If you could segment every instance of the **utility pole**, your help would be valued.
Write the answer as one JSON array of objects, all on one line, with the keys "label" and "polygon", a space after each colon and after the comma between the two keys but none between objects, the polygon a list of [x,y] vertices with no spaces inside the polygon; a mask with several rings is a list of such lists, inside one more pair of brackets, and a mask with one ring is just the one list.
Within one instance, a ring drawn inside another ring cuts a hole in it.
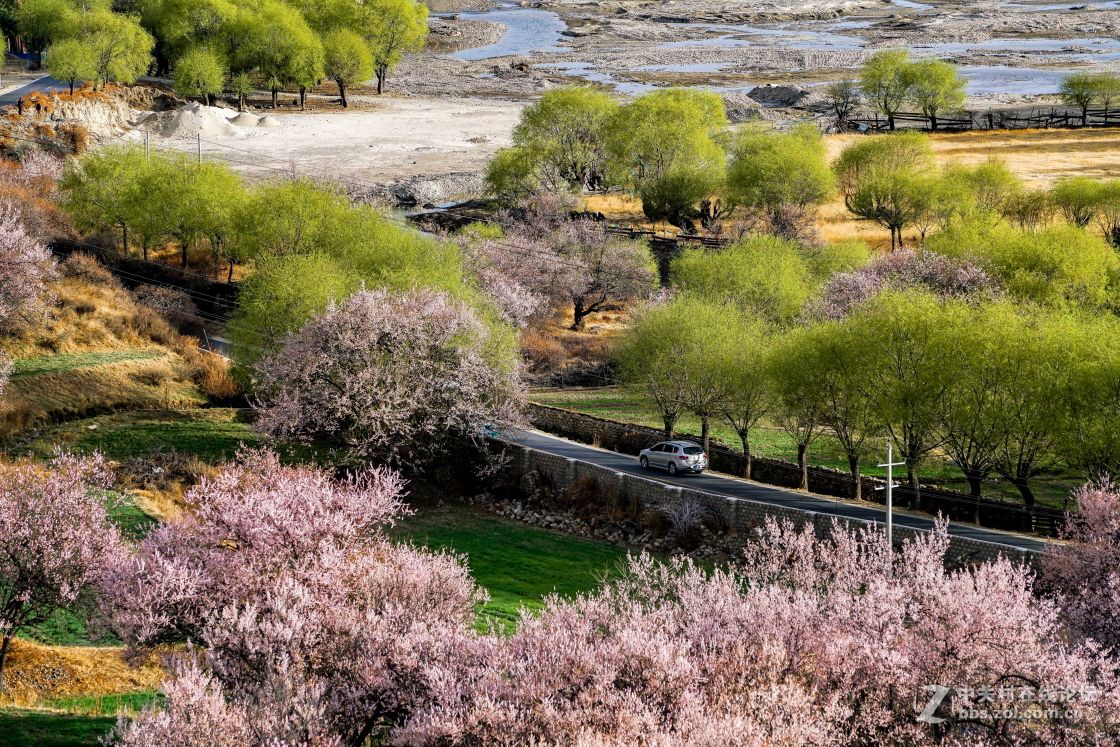
[{"label": "utility pole", "polygon": [[[886,541],[888,556],[887,575],[892,576],[893,552],[893,495],[892,490],[894,486],[893,479],[893,466],[904,466],[905,462],[893,463],[893,444],[888,440],[887,447],[887,463],[877,465],[887,469],[887,480],[885,488],[886,493]],[[884,488],[874,488],[879,490]]]},{"label": "utility pole", "polygon": [[202,157],[201,134],[196,134],[197,142],[197,155],[198,163],[201,164],[202,162]]}]

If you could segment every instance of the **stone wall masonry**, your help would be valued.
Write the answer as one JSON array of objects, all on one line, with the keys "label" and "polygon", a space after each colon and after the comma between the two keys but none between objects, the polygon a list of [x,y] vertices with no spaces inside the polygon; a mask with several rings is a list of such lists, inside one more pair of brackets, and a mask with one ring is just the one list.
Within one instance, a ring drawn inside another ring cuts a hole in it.
[{"label": "stone wall masonry", "polygon": [[[933,515],[942,514],[952,521],[973,523],[988,528],[1013,531],[1032,531],[1052,536],[1056,535],[1064,520],[1063,512],[1042,507],[1027,508],[1020,504],[987,498],[976,499],[965,492],[922,486],[920,510]],[[664,438],[664,430],[611,420],[569,410],[531,403],[527,407],[527,413],[534,427],[548,433],[622,453],[635,455]],[[800,488],[801,470],[795,462],[756,456],[751,459],[751,479],[766,484],[793,489]],[[809,490],[817,494],[847,499],[855,497],[855,483],[849,472],[827,467],[809,465],[808,470]],[[745,475],[746,459],[742,452],[717,439],[712,439],[709,451],[711,469],[728,475]],[[861,500],[884,503],[884,491],[874,491],[885,482],[877,478],[864,476],[861,480]],[[895,491],[896,506],[914,508],[914,491],[907,486],[900,486]],[[701,442],[699,435],[676,432],[675,437]]]},{"label": "stone wall masonry", "polygon": [[[508,444],[512,457],[511,470],[517,478],[534,471],[551,487],[555,500],[563,502],[584,479],[595,480],[602,492],[614,495],[615,504],[633,507],[636,515],[685,497],[695,497],[716,513],[728,528],[746,537],[752,529],[762,526],[768,518],[787,520],[800,527],[810,522],[818,539],[830,537],[834,521],[851,527],[866,526],[871,523],[713,493],[685,488],[622,472],[581,460],[567,458],[515,444]],[[952,536],[946,558],[948,567],[959,567],[983,563],[1004,556],[1015,562],[1037,567],[1041,554],[1011,546]],[[893,537],[896,547],[916,537],[921,530],[895,525]]]}]

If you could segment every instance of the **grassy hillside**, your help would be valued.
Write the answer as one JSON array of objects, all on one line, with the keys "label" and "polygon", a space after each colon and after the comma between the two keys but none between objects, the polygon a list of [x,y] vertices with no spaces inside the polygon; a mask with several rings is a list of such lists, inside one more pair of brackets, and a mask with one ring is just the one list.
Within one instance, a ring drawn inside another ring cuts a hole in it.
[{"label": "grassy hillside", "polygon": [[4,347],[13,360],[12,377],[4,392],[4,407],[0,417],[0,438],[10,438],[48,425],[106,413],[145,409],[180,409],[201,407],[214,397],[227,398],[236,393],[222,360],[198,349],[196,340],[180,335],[157,311],[142,305],[105,270],[88,258],[72,257],[60,266],[60,278],[50,288],[54,300],[47,318],[27,327],[25,331],[4,341]]}]

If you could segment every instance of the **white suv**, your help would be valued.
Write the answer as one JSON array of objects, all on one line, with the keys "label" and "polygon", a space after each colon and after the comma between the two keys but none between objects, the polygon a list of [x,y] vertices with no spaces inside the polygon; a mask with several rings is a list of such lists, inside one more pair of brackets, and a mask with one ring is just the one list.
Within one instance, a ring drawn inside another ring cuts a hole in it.
[{"label": "white suv", "polygon": [[693,442],[687,441],[665,441],[640,452],[639,459],[642,469],[648,469],[652,467],[666,469],[671,476],[680,473],[701,473],[708,465],[708,458],[701,446]]}]

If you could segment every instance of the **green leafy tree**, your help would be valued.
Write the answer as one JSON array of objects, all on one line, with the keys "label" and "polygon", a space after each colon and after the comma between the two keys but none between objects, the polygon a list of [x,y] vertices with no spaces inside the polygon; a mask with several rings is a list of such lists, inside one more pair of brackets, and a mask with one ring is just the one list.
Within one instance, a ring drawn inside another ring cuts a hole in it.
[{"label": "green leafy tree", "polygon": [[[808,425],[817,423],[833,435],[845,453],[853,483],[852,497],[856,500],[862,499],[861,464],[870,452],[870,438],[881,429],[866,389],[859,378],[862,374],[856,354],[859,345],[848,346],[846,336],[852,332],[841,323],[827,322],[822,324],[797,329],[789,334],[771,363],[772,374],[781,380],[771,385],[778,390],[788,424],[785,429],[792,435],[805,433]],[[803,489],[807,489],[807,476],[802,453],[799,447],[799,457],[803,472]]]},{"label": "green leafy tree", "polygon": [[231,75],[227,86],[230,93],[236,96],[238,101],[238,111],[244,111],[247,97],[253,90],[253,83],[252,76],[247,72],[240,72],[235,74]]},{"label": "green leafy tree", "polygon": [[725,307],[718,326],[721,342],[708,366],[710,376],[716,379],[723,396],[719,403],[720,411],[740,438],[745,460],[744,477],[751,478],[752,464],[751,433],[762,419],[771,412],[773,405],[767,362],[774,336],[773,327],[762,318]]},{"label": "green leafy tree", "polygon": [[660,178],[674,169],[711,167],[717,169],[726,162],[726,153],[721,144],[727,123],[723,101],[716,93],[691,89],[664,89],[641,95],[618,108],[607,127],[607,151],[610,158],[612,184],[619,186],[630,184],[640,189],[643,182]]},{"label": "green leafy tree", "polygon": [[1085,72],[1074,72],[1063,75],[1059,83],[1058,94],[1062,103],[1068,106],[1077,108],[1081,114],[1081,126],[1088,126],[1088,110],[1100,94],[1099,83],[1096,74]]},{"label": "green leafy tree", "polygon": [[89,46],[94,60],[94,81],[100,85],[113,81],[121,83],[131,83],[148,70],[152,59],[153,37],[141,27],[136,18],[98,9],[83,13],[78,23],[76,37]]},{"label": "green leafy tree", "polygon": [[243,72],[256,67],[272,95],[272,106],[276,109],[278,93],[281,87],[290,82],[305,82],[305,76],[316,72],[316,60],[320,63],[317,69],[321,70],[322,48],[319,38],[310,28],[298,10],[275,0],[256,0],[255,5],[240,15],[231,28],[231,34],[236,41],[232,44],[236,56],[235,69]]},{"label": "green leafy tree", "polygon": [[928,249],[943,254],[977,261],[996,278],[1011,296],[1021,301],[1057,308],[1074,307],[1102,308],[1109,304],[1115,280],[1120,272],[1120,260],[1105,240],[1082,229],[1071,226],[1054,226],[1033,232],[1017,230],[1008,226],[975,226],[963,225],[932,236],[927,244]]},{"label": "green leafy tree", "polygon": [[811,373],[811,352],[802,342],[801,330],[794,329],[777,339],[768,356],[767,367],[769,378],[769,386],[773,399],[773,413],[778,424],[796,446],[801,479],[799,489],[807,492],[810,487],[808,472],[808,450],[824,429],[824,406],[818,384],[813,377],[801,375]]},{"label": "green leafy tree", "polygon": [[51,45],[48,55],[48,68],[50,73],[54,78],[65,81],[69,84],[70,93],[73,94],[76,81],[93,79],[96,75],[94,55],[90,45],[81,39],[66,39]]},{"label": "green leafy tree", "polygon": [[155,53],[159,73],[168,73],[172,61],[180,59],[191,50],[199,47],[208,49],[221,59],[228,59],[233,51],[229,44],[228,33],[231,25],[241,11],[240,4],[231,0],[144,0],[136,4],[143,25],[156,38]]},{"label": "green leafy tree", "polygon": [[719,303],[729,302],[747,311],[755,313],[775,323],[789,322],[800,314],[813,289],[807,262],[797,243],[769,236],[751,238],[718,251],[702,249],[688,249],[672,263],[671,272],[674,281],[685,291]]},{"label": "green leafy tree", "polygon": [[1097,100],[1104,110],[1108,112],[1120,97],[1120,75],[1110,71],[1104,71],[1095,74],[1096,78],[1097,94]]},{"label": "green leafy tree", "polygon": [[488,163],[484,177],[487,193],[496,197],[504,203],[513,204],[541,190],[542,180],[539,165],[533,152],[526,148],[509,147],[498,150]]},{"label": "green leafy tree", "polygon": [[684,407],[685,394],[684,383],[677,371],[688,362],[681,358],[682,351],[678,346],[680,319],[670,304],[661,304],[640,312],[632,325],[623,336],[614,352],[614,359],[619,378],[624,387],[640,396],[657,410],[663,422],[665,438],[670,440]]},{"label": "green leafy tree", "polygon": [[1060,179],[1051,189],[1051,200],[1066,220],[1072,225],[1082,228],[1089,226],[1097,215],[1102,200],[1101,182],[1088,177],[1080,176]]},{"label": "green leafy tree", "polygon": [[1009,331],[1007,343],[999,352],[1000,373],[995,379],[998,420],[998,434],[992,460],[995,471],[1016,487],[1027,505],[1035,505],[1035,498],[1029,482],[1042,472],[1055,466],[1060,453],[1063,421],[1070,408],[1069,372],[1076,366],[1081,339],[1080,326],[1075,316],[1063,314],[1026,312],[1020,316],[1018,325]]},{"label": "green leafy tree", "polygon": [[243,189],[239,178],[226,164],[209,162],[196,163],[186,154],[160,154],[167,167],[165,173],[169,178],[162,179],[150,195],[149,208],[161,214],[166,233],[179,245],[182,266],[187,267],[190,253],[204,237],[217,233],[213,224],[220,222],[229,227],[232,223],[229,205],[239,198]]},{"label": "green leafy tree", "polygon": [[845,148],[833,164],[847,209],[859,218],[876,223],[890,230],[892,250],[902,244],[902,231],[930,209],[924,184],[933,166],[933,157],[927,136],[915,131],[904,131],[892,134],[862,139]]},{"label": "green leafy tree", "polygon": [[143,149],[137,146],[112,145],[91,152],[80,159],[69,159],[61,184],[64,207],[79,229],[87,231],[120,230],[122,251],[129,252],[129,231],[137,186],[147,165]]},{"label": "green leafy tree", "polygon": [[343,107],[348,107],[346,89],[371,78],[374,74],[372,54],[363,39],[357,34],[348,30],[337,30],[323,38],[324,58],[324,70],[326,77],[335,82],[338,87]]},{"label": "green leafy tree", "polygon": [[340,190],[302,180],[287,180],[262,184],[254,189],[241,208],[235,238],[228,246],[232,257],[253,262],[254,271],[246,279],[231,335],[239,347],[238,362],[248,364],[275,345],[286,333],[299,329],[314,314],[325,309],[330,300],[340,300],[361,286],[402,291],[432,287],[473,303],[484,314],[488,304],[466,278],[462,257],[453,242],[440,242],[390,222],[376,207],[351,203]]},{"label": "green leafy tree", "polygon": [[80,13],[74,3],[69,0],[23,0],[15,13],[19,31],[27,43],[30,49],[38,54],[38,66],[42,65],[42,52],[54,43],[62,41],[74,35],[80,17]]},{"label": "green leafy tree", "polygon": [[206,48],[196,48],[188,51],[176,61],[174,83],[175,91],[181,95],[192,97],[203,97],[207,107],[211,102],[211,96],[221,93],[225,84],[226,70],[221,58]]},{"label": "green leafy tree", "polygon": [[846,79],[829,84],[825,88],[825,100],[836,122],[837,131],[843,132],[846,128],[852,115],[863,102],[863,93],[860,85],[856,80]]},{"label": "green leafy tree", "polygon": [[694,229],[694,220],[701,217],[699,206],[702,201],[721,191],[722,173],[717,165],[705,164],[699,166],[681,165],[672,168],[658,176],[643,180],[638,192],[645,216],[652,221],[664,221],[690,232]]},{"label": "green leafy tree", "polygon": [[1097,194],[1095,219],[1104,237],[1114,249],[1120,249],[1120,180],[1116,179],[1100,181],[1096,189]]},{"label": "green leafy tree", "polygon": [[895,118],[906,101],[911,98],[914,86],[913,69],[907,49],[886,49],[875,53],[868,58],[861,73],[860,84],[865,100],[873,107],[887,118],[889,130],[895,130]]},{"label": "green leafy tree", "polygon": [[1003,217],[1016,227],[1024,231],[1038,231],[1050,223],[1053,217],[1055,207],[1051,194],[1047,189],[1038,189],[1021,189],[1011,193],[1001,206],[1000,212]]},{"label": "green leafy tree", "polygon": [[964,103],[966,82],[958,73],[956,66],[938,59],[930,57],[911,62],[907,77],[911,86],[910,97],[924,115],[929,118],[931,130],[938,130],[938,116],[946,112],[958,111]]},{"label": "green leafy tree", "polygon": [[609,95],[586,86],[574,86],[545,92],[537,102],[525,108],[513,133],[514,147],[519,148],[534,162],[539,181],[549,191],[577,191],[602,189],[606,182],[607,156],[604,130],[611,117],[615,115],[618,105]]},{"label": "green leafy tree", "polygon": [[732,147],[732,160],[728,174],[728,193],[732,202],[758,212],[765,216],[773,232],[786,238],[797,238],[803,231],[794,226],[792,231],[785,224],[791,208],[806,221],[812,223],[817,207],[828,199],[835,188],[835,178],[826,160],[823,140],[818,129],[812,125],[801,125],[784,134],[747,129],[736,138]]},{"label": "green leafy tree", "polygon": [[371,0],[362,6],[361,25],[373,56],[378,95],[383,93],[388,73],[399,64],[405,55],[422,49],[428,33],[427,22],[428,9],[425,5],[415,0]]},{"label": "green leafy tree", "polygon": [[892,439],[897,454],[905,464],[911,487],[919,491],[918,470],[930,452],[942,444],[938,418],[941,403],[953,375],[939,354],[942,336],[954,326],[950,320],[965,304],[940,299],[920,292],[881,292],[843,322],[846,360],[851,360],[850,378],[868,400],[874,418]]}]

